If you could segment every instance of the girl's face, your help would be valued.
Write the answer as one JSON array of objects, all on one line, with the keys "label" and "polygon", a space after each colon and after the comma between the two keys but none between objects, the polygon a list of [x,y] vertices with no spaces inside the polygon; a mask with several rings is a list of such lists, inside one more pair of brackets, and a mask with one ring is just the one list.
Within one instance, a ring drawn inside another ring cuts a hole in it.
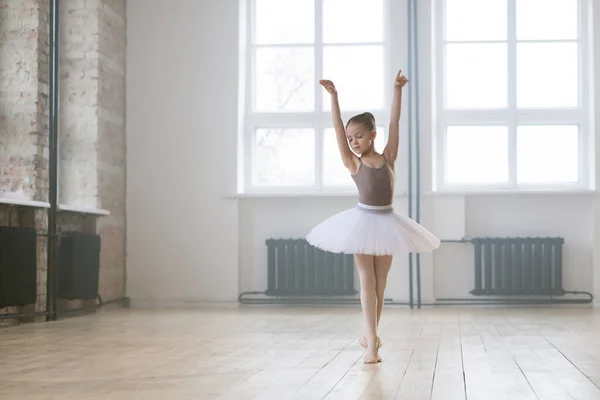
[{"label": "girl's face", "polygon": [[376,136],[376,131],[370,131],[362,124],[358,124],[352,123],[347,126],[346,132],[349,144],[352,150],[358,155],[363,153],[370,149]]}]

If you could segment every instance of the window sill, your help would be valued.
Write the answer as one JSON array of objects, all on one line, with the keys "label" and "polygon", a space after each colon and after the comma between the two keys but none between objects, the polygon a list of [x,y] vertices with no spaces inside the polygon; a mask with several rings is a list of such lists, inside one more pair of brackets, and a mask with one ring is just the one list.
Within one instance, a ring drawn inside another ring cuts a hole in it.
[{"label": "window sill", "polygon": [[[448,190],[424,191],[421,196],[441,197],[446,196],[450,197],[455,196],[523,196],[538,195],[542,196],[553,195],[569,196],[586,195],[592,195],[600,192],[590,189],[568,189],[562,190],[558,189],[546,190],[528,190],[530,189],[516,190],[491,189],[489,190]],[[289,192],[255,192],[239,193],[226,196],[227,199],[255,199],[298,198],[357,198],[358,192],[299,192],[291,191]],[[407,192],[397,192],[393,198],[402,198],[407,197]]]},{"label": "window sill", "polygon": [[[295,192],[291,191],[289,192],[259,192],[239,193],[232,195],[226,197],[229,199],[237,199],[270,198],[358,198],[358,192]],[[397,198],[406,197],[406,193],[402,192],[400,193],[396,193],[394,197]]]},{"label": "window sill", "polygon": [[59,204],[58,206],[58,210],[64,212],[71,212],[75,213],[88,214],[102,216],[107,216],[111,214],[108,210],[92,208],[88,208],[79,206],[73,206],[69,205]]},{"label": "window sill", "polygon": [[50,203],[46,202],[37,201],[22,199],[0,197],[0,204],[12,205],[39,208],[50,208]]},{"label": "window sill", "polygon": [[[0,204],[38,208],[42,208],[46,209],[50,208],[50,203],[38,201],[23,199],[0,197]],[[58,211],[97,215],[100,216],[107,216],[111,214],[108,210],[82,207],[78,206],[62,205],[58,204]]]},{"label": "window sill", "polygon": [[591,195],[596,193],[596,191],[591,189],[547,189],[543,190],[527,189],[516,190],[494,189],[487,190],[446,190],[426,191],[424,194],[428,196],[493,196],[504,195],[509,196],[532,195]]}]

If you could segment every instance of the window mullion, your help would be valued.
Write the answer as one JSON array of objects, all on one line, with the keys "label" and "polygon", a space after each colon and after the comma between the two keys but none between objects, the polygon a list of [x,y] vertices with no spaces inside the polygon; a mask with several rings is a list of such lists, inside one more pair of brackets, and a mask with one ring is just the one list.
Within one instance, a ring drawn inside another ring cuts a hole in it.
[{"label": "window mullion", "polygon": [[446,5],[444,0],[436,3],[432,3],[434,8],[433,19],[434,17],[434,47],[435,51],[434,56],[434,72],[432,82],[434,103],[432,113],[432,119],[435,121],[433,125],[434,130],[437,134],[435,144],[435,152],[433,156],[433,162],[435,169],[435,177],[433,187],[439,188],[444,186],[446,182],[446,161],[447,157],[446,144],[446,124],[445,117],[445,69],[446,65],[445,54],[445,45],[444,41],[445,23],[444,18]]},{"label": "window mullion", "polygon": [[507,53],[508,71],[507,79],[508,87],[508,109],[510,117],[507,119],[509,136],[508,140],[509,152],[509,186],[516,189],[517,183],[517,136],[516,132],[517,128],[517,64],[516,55],[517,57],[516,19],[516,0],[508,0],[507,5]]},{"label": "window mullion", "polygon": [[323,103],[322,88],[318,81],[322,78],[323,70],[323,41],[322,37],[323,13],[323,0],[314,0],[315,24],[314,61],[315,83],[315,114],[316,112],[315,137],[315,183],[318,189],[322,189],[323,185],[324,146],[323,133],[324,126],[322,121],[323,107]]},{"label": "window mullion", "polygon": [[580,183],[586,186],[590,184],[590,180],[589,170],[591,166],[595,165],[593,153],[588,150],[594,148],[593,132],[592,130],[594,125],[592,116],[593,112],[590,106],[591,92],[594,86],[587,84],[588,78],[592,78],[589,71],[590,63],[590,55],[594,54],[593,47],[589,44],[593,43],[590,37],[590,28],[589,23],[592,22],[592,27],[594,26],[592,21],[593,17],[589,18],[591,2],[580,0],[578,4],[578,68],[579,78],[578,82],[579,94],[579,109],[588,111],[580,118],[579,143],[579,175]]}]

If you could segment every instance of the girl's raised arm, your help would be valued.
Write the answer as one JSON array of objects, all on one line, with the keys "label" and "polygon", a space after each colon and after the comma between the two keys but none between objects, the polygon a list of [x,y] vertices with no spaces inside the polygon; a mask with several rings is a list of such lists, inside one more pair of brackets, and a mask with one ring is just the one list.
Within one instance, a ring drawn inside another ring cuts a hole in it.
[{"label": "girl's raised arm", "polygon": [[344,125],[341,116],[337,91],[333,83],[329,80],[320,80],[319,82],[331,96],[331,105],[332,119],[336,135],[338,145],[340,153],[344,166],[354,173],[358,163],[358,158],[351,150],[349,146]]},{"label": "girl's raised arm", "polygon": [[402,70],[400,70],[396,77],[394,85],[394,90],[389,130],[389,136],[383,154],[390,163],[394,163],[397,158],[399,143],[399,124],[401,113],[402,94],[403,88],[408,82],[407,78],[402,74]]}]

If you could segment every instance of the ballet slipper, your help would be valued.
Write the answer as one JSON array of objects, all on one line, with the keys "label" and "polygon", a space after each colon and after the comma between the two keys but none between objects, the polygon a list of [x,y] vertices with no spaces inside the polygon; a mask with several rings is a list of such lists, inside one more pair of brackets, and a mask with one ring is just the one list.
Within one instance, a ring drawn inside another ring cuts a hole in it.
[{"label": "ballet slipper", "polygon": [[[360,337],[358,341],[361,346],[366,349],[367,348],[366,337],[362,336],[364,337]],[[378,349],[381,348],[382,344],[379,335],[377,338],[377,347]]]}]

